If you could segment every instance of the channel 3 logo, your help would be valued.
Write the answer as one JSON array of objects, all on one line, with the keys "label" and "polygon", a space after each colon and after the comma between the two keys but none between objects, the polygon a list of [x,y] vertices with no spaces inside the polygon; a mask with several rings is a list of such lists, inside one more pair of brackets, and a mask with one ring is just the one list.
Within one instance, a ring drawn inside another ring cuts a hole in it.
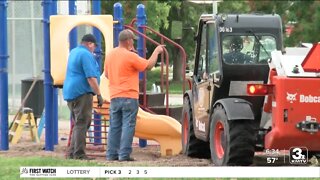
[{"label": "channel 3 logo", "polygon": [[305,147],[291,147],[289,153],[289,160],[290,164],[300,165],[303,164],[307,164],[308,162],[308,149]]}]

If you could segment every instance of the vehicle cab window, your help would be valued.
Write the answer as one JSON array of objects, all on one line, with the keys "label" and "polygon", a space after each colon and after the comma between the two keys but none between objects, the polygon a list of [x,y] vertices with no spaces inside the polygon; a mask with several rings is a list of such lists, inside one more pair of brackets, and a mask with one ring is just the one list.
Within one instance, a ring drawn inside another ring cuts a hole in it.
[{"label": "vehicle cab window", "polygon": [[219,71],[219,65],[218,52],[217,41],[217,37],[215,27],[213,23],[208,23],[207,27],[208,31],[208,64],[207,69],[208,67],[208,72],[211,76],[214,73],[218,73]]},{"label": "vehicle cab window", "polygon": [[205,79],[208,79],[207,75],[207,73],[208,75],[206,66],[207,58],[207,35],[206,37],[207,32],[207,28],[206,24],[204,24],[202,29],[201,36],[201,41],[199,55],[199,61],[198,68],[197,72],[198,80],[201,81]]},{"label": "vehicle cab window", "polygon": [[276,50],[276,41],[274,37],[267,35],[229,35],[223,37],[223,59],[225,63],[230,64],[267,64],[267,60],[271,57],[271,52]]}]

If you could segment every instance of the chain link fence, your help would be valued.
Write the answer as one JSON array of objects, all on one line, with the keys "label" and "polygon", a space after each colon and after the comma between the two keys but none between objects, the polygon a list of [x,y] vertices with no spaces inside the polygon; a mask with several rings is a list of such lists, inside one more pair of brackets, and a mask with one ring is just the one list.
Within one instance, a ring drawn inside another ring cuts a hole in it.
[{"label": "chain link fence", "polygon": [[9,91],[9,108],[10,112],[14,111],[20,106],[21,102],[21,80],[28,78],[37,77],[42,78],[43,74],[42,72],[43,66],[43,41],[42,14],[42,10],[41,1],[8,1],[8,7],[7,11],[8,23],[7,25],[8,29],[8,48],[9,52],[8,69]]}]

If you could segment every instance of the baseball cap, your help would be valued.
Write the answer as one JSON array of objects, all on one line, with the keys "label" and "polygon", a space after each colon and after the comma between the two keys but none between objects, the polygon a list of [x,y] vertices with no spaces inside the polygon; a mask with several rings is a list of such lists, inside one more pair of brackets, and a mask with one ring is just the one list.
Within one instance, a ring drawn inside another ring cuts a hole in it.
[{"label": "baseball cap", "polygon": [[87,34],[83,36],[81,41],[84,42],[91,42],[95,44],[97,47],[97,44],[95,36],[91,34]]},{"label": "baseball cap", "polygon": [[127,29],[124,30],[119,33],[119,41],[124,41],[130,39],[137,39],[133,32],[131,30]]}]

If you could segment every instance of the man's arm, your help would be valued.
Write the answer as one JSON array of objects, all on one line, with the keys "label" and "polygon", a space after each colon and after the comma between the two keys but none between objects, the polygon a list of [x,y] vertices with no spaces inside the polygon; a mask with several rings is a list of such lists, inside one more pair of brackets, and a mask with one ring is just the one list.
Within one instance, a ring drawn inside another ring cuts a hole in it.
[{"label": "man's arm", "polygon": [[98,83],[97,79],[94,77],[91,77],[87,78],[87,80],[89,84],[94,91],[95,94],[97,95],[101,95],[101,94]]},{"label": "man's arm", "polygon": [[148,65],[146,69],[149,70],[153,68],[157,61],[158,55],[164,51],[164,49],[163,49],[165,45],[161,45],[157,46],[155,50],[153,52],[151,56],[148,60],[149,60],[148,63]]}]

